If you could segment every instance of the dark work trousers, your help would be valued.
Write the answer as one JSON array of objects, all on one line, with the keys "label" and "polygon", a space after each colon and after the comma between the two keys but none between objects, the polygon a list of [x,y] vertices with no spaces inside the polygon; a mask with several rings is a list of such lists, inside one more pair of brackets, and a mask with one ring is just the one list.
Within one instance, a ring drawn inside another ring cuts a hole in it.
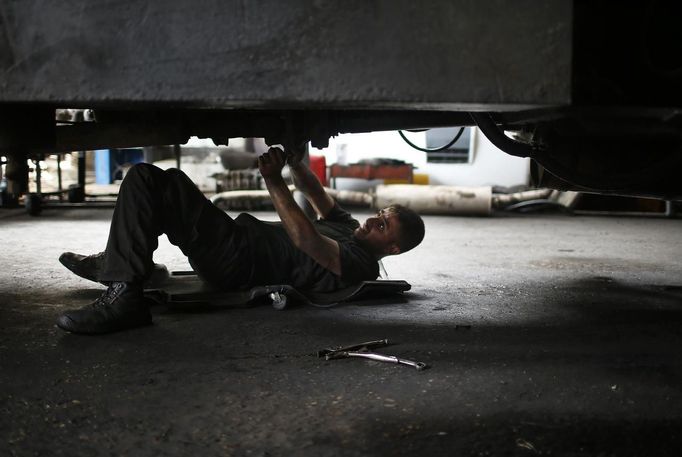
[{"label": "dark work trousers", "polygon": [[237,224],[226,213],[214,206],[182,171],[175,169],[164,170],[149,164],[138,164],[131,168],[121,184],[111,224],[101,281],[141,282],[150,275],[153,267],[153,252],[158,246],[158,237],[165,233],[172,244],[178,246],[189,259],[191,265],[203,278],[225,289],[234,289],[246,286],[250,278],[252,265],[245,229]]}]

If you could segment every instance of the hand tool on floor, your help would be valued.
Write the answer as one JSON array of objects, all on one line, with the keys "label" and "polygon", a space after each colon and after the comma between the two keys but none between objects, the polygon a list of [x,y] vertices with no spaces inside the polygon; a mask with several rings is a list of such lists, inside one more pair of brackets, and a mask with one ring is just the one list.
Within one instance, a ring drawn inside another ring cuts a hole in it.
[{"label": "hand tool on floor", "polygon": [[335,352],[325,355],[325,360],[331,360],[340,358],[355,357],[364,358],[383,362],[408,365],[413,367],[420,371],[428,367],[424,362],[416,362],[411,360],[403,359],[393,356],[371,352],[353,351],[342,351],[340,352]]},{"label": "hand tool on floor", "polygon": [[382,354],[368,351],[369,349],[388,345],[388,339],[372,341],[349,346],[333,348],[328,348],[318,351],[318,357],[325,357],[326,360],[355,357],[390,363],[401,364],[411,366],[420,371],[429,367],[424,363],[400,358],[395,356]]},{"label": "hand tool on floor", "polygon": [[[378,340],[370,341],[353,345],[346,346],[332,347],[321,350],[317,353],[318,357],[325,357],[331,353],[353,351],[367,351],[372,348],[379,347],[387,346],[389,343],[387,339]],[[330,360],[329,358],[326,360]]]}]

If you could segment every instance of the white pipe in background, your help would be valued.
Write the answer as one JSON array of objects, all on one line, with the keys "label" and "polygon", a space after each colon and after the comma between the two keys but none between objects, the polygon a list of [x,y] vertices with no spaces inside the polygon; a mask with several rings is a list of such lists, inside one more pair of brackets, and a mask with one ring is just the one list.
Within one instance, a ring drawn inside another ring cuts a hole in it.
[{"label": "white pipe in background", "polygon": [[377,186],[374,197],[374,206],[379,209],[395,204],[400,204],[410,208],[421,214],[477,215],[482,216],[491,215],[492,187],[487,186],[481,187],[435,186],[393,184],[395,185],[381,185]]}]

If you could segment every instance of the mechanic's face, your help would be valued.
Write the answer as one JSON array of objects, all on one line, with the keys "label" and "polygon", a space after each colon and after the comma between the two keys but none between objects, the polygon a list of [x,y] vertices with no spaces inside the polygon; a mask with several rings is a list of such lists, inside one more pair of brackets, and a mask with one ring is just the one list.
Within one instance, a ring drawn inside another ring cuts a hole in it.
[{"label": "mechanic's face", "polygon": [[383,209],[378,212],[376,216],[368,218],[365,223],[355,230],[354,234],[357,240],[370,247],[374,253],[380,256],[400,254],[400,250],[398,245],[398,241],[401,228],[397,214],[394,213],[387,209]]}]

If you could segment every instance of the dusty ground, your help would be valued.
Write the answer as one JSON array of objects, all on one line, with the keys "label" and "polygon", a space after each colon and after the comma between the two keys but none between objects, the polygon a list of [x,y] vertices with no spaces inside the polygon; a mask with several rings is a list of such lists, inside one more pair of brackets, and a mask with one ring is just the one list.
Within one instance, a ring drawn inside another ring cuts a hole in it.
[{"label": "dusty ground", "polygon": [[[500,217],[484,219],[428,217],[426,243],[416,251],[384,262],[392,279],[408,279],[414,286],[406,302],[389,305],[348,305],[328,310],[300,307],[278,312],[269,307],[213,312],[155,312],[155,326],[101,337],[67,335],[53,325],[60,311],[94,298],[102,289],[71,275],[55,260],[64,249],[92,253],[104,247],[110,210],[50,211],[33,220],[19,211],[0,211],[0,242],[3,266],[0,276],[0,446],[3,455],[232,455],[243,456],[546,455],[678,455],[682,442],[682,247],[682,220],[548,216]],[[431,364],[427,371],[360,360],[323,361],[313,354],[323,347],[386,337],[395,344],[384,351]],[[180,253],[163,240],[156,259],[174,269],[188,268]]]}]

